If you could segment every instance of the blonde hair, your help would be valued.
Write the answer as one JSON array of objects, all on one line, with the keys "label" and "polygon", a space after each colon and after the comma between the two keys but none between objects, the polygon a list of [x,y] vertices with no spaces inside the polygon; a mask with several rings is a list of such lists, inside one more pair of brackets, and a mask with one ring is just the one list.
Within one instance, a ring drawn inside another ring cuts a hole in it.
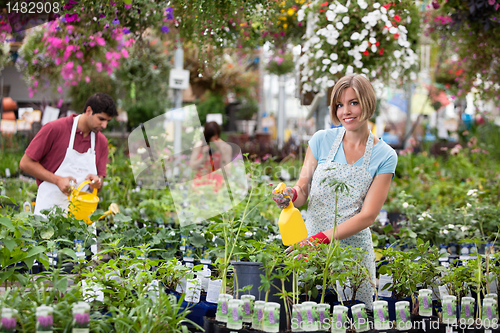
[{"label": "blonde hair", "polygon": [[362,75],[358,74],[354,74],[350,75],[347,75],[341,78],[334,86],[331,95],[330,114],[333,124],[337,126],[340,125],[340,121],[336,115],[337,107],[344,92],[347,88],[351,88],[354,90],[362,110],[361,121],[369,119],[372,117],[375,111],[377,101],[373,87],[368,79]]}]

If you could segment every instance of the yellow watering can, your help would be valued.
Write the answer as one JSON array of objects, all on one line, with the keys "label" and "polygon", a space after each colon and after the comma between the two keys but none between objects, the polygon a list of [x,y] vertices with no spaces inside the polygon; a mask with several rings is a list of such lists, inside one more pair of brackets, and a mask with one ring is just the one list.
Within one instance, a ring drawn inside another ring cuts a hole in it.
[{"label": "yellow watering can", "polygon": [[[82,188],[92,182],[90,181],[83,181],[75,190],[74,186],[69,198],[69,212],[73,214],[75,218],[79,220],[83,220],[86,224],[90,225],[94,222],[90,220],[89,216],[96,210],[99,199],[97,196],[97,189],[94,189],[92,193],[85,192],[81,192]],[[102,215],[98,220],[102,219],[110,214],[115,214],[119,212],[119,208],[117,204],[113,203],[109,206],[109,210]]]},{"label": "yellow watering can", "polygon": [[[289,246],[299,242],[307,238],[308,234],[305,223],[299,210],[293,206],[292,200],[289,205],[283,209],[280,215],[278,224],[283,244],[286,246]],[[279,193],[283,193],[286,186],[284,183],[281,183],[275,188],[275,192]]]}]

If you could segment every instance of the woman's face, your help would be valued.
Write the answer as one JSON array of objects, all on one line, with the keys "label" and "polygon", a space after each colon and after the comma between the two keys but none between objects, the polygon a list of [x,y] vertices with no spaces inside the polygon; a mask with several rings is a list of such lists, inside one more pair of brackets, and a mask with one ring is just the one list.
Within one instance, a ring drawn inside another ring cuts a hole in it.
[{"label": "woman's face", "polygon": [[345,89],[336,107],[337,107],[336,114],[342,125],[348,130],[354,130],[358,128],[362,125],[366,123],[366,120],[361,120],[362,112],[360,104],[355,92],[351,87]]}]

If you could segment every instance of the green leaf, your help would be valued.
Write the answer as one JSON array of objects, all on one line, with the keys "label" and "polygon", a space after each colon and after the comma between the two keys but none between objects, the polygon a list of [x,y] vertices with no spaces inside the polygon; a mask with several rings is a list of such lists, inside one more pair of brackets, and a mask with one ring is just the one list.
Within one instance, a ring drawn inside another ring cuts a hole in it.
[{"label": "green leaf", "polygon": [[24,260],[23,261],[27,266],[31,270],[34,263],[35,258],[33,257],[29,257],[31,258],[27,258]]},{"label": "green leaf", "polygon": [[14,269],[9,269],[9,270],[2,273],[0,273],[0,283],[2,283],[2,284],[14,273]]},{"label": "green leaf", "polygon": [[52,226],[48,226],[48,228],[41,233],[42,240],[43,239],[50,239],[54,234],[54,230]]},{"label": "green leaf", "polygon": [[44,252],[47,249],[43,246],[37,246],[35,247],[30,249],[26,255],[26,257],[32,257]]},{"label": "green leaf", "polygon": [[389,224],[387,225],[383,228],[383,231],[386,233],[388,233],[393,230],[393,228],[391,224]]},{"label": "green leaf", "polygon": [[68,248],[64,248],[60,250],[60,252],[70,257],[75,260],[77,259],[77,257],[75,251],[71,249]]},{"label": "green leaf", "polygon": [[60,279],[55,283],[54,287],[62,293],[65,293],[67,289],[68,283],[68,281],[66,277],[64,277]]},{"label": "green leaf", "polygon": [[14,239],[8,238],[10,239],[5,239],[3,242],[6,248],[11,252],[12,252],[16,245],[16,241]]},{"label": "green leaf", "polygon": [[6,227],[10,230],[14,229],[14,227],[11,221],[8,217],[4,217],[0,218],[0,224],[4,225]]}]

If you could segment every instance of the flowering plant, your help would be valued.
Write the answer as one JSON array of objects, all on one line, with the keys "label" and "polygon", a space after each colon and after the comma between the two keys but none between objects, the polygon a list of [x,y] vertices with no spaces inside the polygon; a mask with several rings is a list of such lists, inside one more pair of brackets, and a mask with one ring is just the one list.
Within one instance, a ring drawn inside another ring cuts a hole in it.
[{"label": "flowering plant", "polygon": [[19,51],[19,57],[15,64],[29,87],[31,97],[42,84],[56,86],[58,91],[62,92],[61,86],[63,82],[75,86],[81,79],[90,82],[90,72],[96,71],[100,72],[105,71],[110,75],[119,65],[121,59],[128,57],[128,52],[126,48],[131,46],[134,42],[133,38],[127,39],[124,35],[124,29],[120,27],[109,27],[102,32],[97,32],[93,34],[88,34],[84,25],[70,23],[66,19],[62,18],[37,27],[28,35]]},{"label": "flowering plant", "polygon": [[289,52],[284,54],[280,49],[277,55],[274,55],[270,60],[266,68],[269,73],[277,75],[283,75],[292,72],[295,67],[295,63],[293,58],[293,54]]},{"label": "flowering plant", "polygon": [[385,1],[376,2],[368,4],[365,0],[349,1],[344,5],[336,1],[324,2],[316,0],[309,4],[303,6],[298,13],[299,23],[307,19],[307,30],[300,60],[303,88],[304,92],[323,90],[333,86],[337,78],[356,72],[364,73],[368,78],[384,81],[395,80],[400,83],[410,78],[415,79],[416,75],[413,71],[417,61],[415,38],[419,35],[419,20],[417,7],[411,2],[404,0],[395,4]]},{"label": "flowering plant", "polygon": [[9,64],[10,63],[12,59],[10,53],[10,45],[8,42],[4,42],[0,44],[0,73],[1,73],[5,66]]},{"label": "flowering plant", "polygon": [[472,90],[477,91],[481,99],[500,98],[500,60],[498,56],[500,49],[500,40],[497,35],[500,30],[500,2],[496,0],[480,1],[476,0],[466,1],[461,0],[443,1],[434,0],[428,11],[424,20],[426,24],[425,33],[437,41],[442,43],[441,49],[447,53],[447,66],[454,68],[453,79],[457,87],[456,91],[451,91],[459,97],[463,97]]}]

